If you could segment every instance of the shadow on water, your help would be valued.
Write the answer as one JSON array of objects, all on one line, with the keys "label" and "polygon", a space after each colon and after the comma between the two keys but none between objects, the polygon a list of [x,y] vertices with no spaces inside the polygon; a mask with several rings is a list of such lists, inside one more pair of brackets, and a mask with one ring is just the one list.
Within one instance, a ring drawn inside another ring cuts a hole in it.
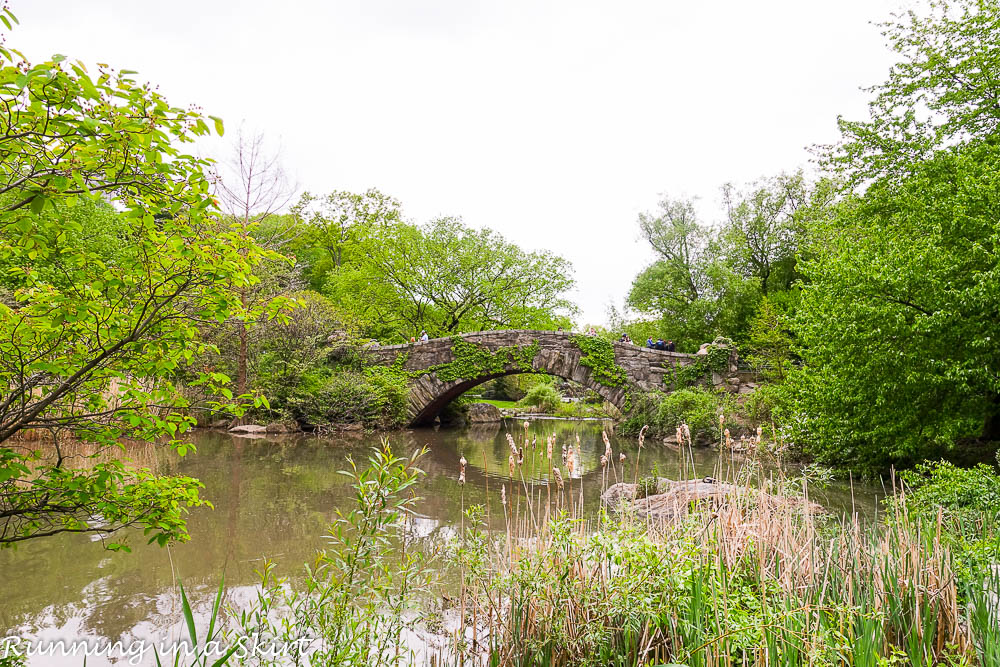
[{"label": "shadow on water", "polygon": [[[420,462],[426,474],[419,483],[419,515],[409,525],[410,534],[431,549],[443,547],[457,532],[463,507],[486,503],[499,507],[498,485],[509,481],[507,432],[524,442],[525,432],[522,421],[508,420],[460,429],[424,429],[377,435],[351,434],[317,437],[302,435],[246,439],[219,432],[198,432],[192,437],[198,452],[183,458],[161,447],[152,458],[147,445],[142,463],[161,472],[198,477],[215,509],[199,508],[189,515],[190,542],[165,549],[146,545],[140,533],[128,536],[132,554],[108,552],[88,536],[68,535],[39,540],[0,553],[0,568],[6,584],[0,590],[0,628],[4,633],[51,639],[82,638],[120,640],[178,634],[181,608],[175,581],[181,578],[196,607],[206,612],[223,573],[231,603],[251,598],[264,557],[278,562],[278,573],[297,573],[324,545],[323,536],[337,509],[350,510],[350,480],[337,472],[346,468],[350,456],[360,463],[385,437],[398,454],[408,454],[426,445],[429,454]],[[557,443],[552,457],[566,478],[569,472],[561,460],[562,448],[572,445],[575,457],[571,484],[583,492],[585,513],[597,511],[603,476],[599,459],[605,450],[601,432],[611,424],[592,421],[538,420],[529,423],[526,436],[531,443],[515,482],[532,487],[543,486],[552,475],[545,449],[546,437],[554,435]],[[641,451],[639,476],[653,473],[674,478],[683,467],[693,476],[715,475],[730,463],[711,450],[696,450],[685,459],[678,452],[651,441]],[[836,483],[825,489],[812,491],[813,498],[834,510],[871,514],[877,503],[876,488]],[[608,481],[635,479],[636,441],[613,438],[615,472],[608,472]],[[468,460],[466,486],[457,484],[461,456]],[[626,453],[625,464],[617,463],[620,450]],[[31,665],[58,664],[35,660]]]}]

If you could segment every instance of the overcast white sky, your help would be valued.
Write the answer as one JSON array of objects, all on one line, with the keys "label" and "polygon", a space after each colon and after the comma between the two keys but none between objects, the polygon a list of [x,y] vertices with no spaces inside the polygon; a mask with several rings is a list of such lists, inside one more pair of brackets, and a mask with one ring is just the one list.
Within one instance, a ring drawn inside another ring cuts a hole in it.
[{"label": "overcast white sky", "polygon": [[807,146],[836,138],[836,114],[857,118],[865,114],[867,95],[858,88],[882,81],[892,60],[873,21],[882,20],[908,0],[631,1],[467,0],[170,0],[12,0],[21,24],[7,42],[36,60],[55,53],[139,71],[177,105],[195,103],[226,120],[231,138],[242,121],[281,146],[284,163],[303,189],[315,192],[377,188],[400,199],[408,216],[419,222],[440,215],[456,215],[472,226],[490,226],[526,248],[556,250],[574,263],[583,322],[602,323],[609,302],[621,303],[633,277],[652,257],[637,237],[637,213],[654,208],[660,194],[701,197],[701,209],[710,222],[718,216],[719,185],[808,166]]}]

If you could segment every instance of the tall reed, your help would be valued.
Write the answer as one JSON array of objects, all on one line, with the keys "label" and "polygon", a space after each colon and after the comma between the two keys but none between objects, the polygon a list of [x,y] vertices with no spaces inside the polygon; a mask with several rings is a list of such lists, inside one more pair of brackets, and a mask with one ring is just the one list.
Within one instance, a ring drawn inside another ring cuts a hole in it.
[{"label": "tall reed", "polygon": [[[462,655],[464,663],[498,665],[625,665],[679,663],[694,666],[767,665],[997,664],[1000,619],[996,603],[997,580],[971,592],[960,590],[953,569],[953,559],[937,528],[909,517],[905,502],[890,503],[894,513],[880,523],[862,524],[856,516],[841,518],[826,515],[808,500],[807,481],[767,477],[751,458],[739,466],[731,461],[715,470],[727,492],[710,503],[687,502],[682,495],[674,511],[644,518],[627,509],[614,517],[602,510],[595,530],[586,530],[582,499],[562,494],[562,479],[556,467],[552,507],[525,506],[532,520],[512,515],[503,536],[489,534],[480,508],[471,510],[453,557],[462,565],[465,578],[463,608],[479,620],[480,650]],[[680,468],[693,476],[685,428],[678,429]],[[609,441],[601,464],[614,466]]]}]

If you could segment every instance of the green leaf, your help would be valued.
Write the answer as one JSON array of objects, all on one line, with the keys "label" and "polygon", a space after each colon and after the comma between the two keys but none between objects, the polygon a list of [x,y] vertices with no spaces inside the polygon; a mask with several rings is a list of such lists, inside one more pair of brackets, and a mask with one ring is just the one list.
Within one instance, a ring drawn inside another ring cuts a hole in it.
[{"label": "green leaf", "polygon": [[216,133],[221,136],[224,135],[224,126],[223,121],[221,118],[214,116],[209,116],[210,119],[213,120]]},{"label": "green leaf", "polygon": [[188,600],[182,583],[178,580],[178,585],[180,590],[182,602],[182,610],[192,644],[192,649],[195,649],[198,645],[196,626],[194,620],[192,610]]},{"label": "green leaf", "polygon": [[84,75],[79,78],[78,81],[85,96],[91,99],[96,99],[100,97],[98,90],[88,76]]}]

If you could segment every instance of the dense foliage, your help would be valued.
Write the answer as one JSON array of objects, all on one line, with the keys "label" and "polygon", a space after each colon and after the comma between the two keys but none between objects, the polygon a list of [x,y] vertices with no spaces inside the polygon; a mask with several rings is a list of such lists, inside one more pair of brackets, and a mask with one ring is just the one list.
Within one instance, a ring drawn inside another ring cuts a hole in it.
[{"label": "dense foliage", "polygon": [[797,300],[797,254],[801,251],[808,221],[821,217],[835,191],[829,181],[809,183],[800,172],[762,179],[741,189],[729,184],[723,186],[724,220],[714,227],[699,220],[693,201],[663,198],[656,211],[639,215],[640,231],[658,258],[635,277],[626,301],[628,308],[640,317],[628,320],[614,312],[614,327],[627,330],[635,341],[661,338],[675,341],[680,351],[693,351],[704,342],[722,334],[747,347],[750,324],[766,296],[770,308],[783,312],[793,309]]},{"label": "dense foliage", "polygon": [[915,167],[911,177],[901,182],[880,180],[861,197],[844,204],[830,225],[817,229],[816,241],[823,249],[802,267],[808,277],[795,327],[807,369],[794,377],[796,419],[804,430],[796,436],[812,451],[829,459],[874,465],[909,462],[973,438],[1000,441],[1000,320],[997,316],[1000,218],[1000,152],[993,142],[941,151],[935,158]]},{"label": "dense foliage", "polygon": [[686,351],[720,333],[734,340],[759,379],[773,384],[760,399],[748,399],[756,416],[776,419],[789,443],[804,453],[869,472],[913,464],[928,456],[989,453],[1000,443],[1000,365],[998,332],[1000,211],[998,207],[998,129],[997,83],[1000,79],[1000,4],[993,0],[933,0],[924,11],[901,13],[882,27],[899,60],[884,83],[875,87],[867,121],[840,120],[843,138],[837,145],[818,148],[826,176],[811,183],[801,173],[762,179],[744,188],[723,186],[724,216],[713,227],[698,220],[693,202],[664,198],[657,211],[640,215],[639,228],[658,259],[636,277],[626,304],[641,315],[632,321],[616,315],[615,325],[641,341],[648,337],[673,339]]},{"label": "dense foliage", "polygon": [[624,368],[618,365],[615,359],[615,353],[613,344],[599,337],[584,335],[572,335],[571,342],[581,351],[580,364],[591,369],[592,379],[599,384],[613,388],[625,386],[627,380],[627,374]]},{"label": "dense foliage", "polygon": [[549,383],[539,383],[530,388],[520,402],[520,404],[532,407],[543,412],[555,412],[562,402],[562,397],[557,389]]},{"label": "dense foliage", "polygon": [[[548,329],[567,324],[575,308],[563,295],[573,284],[569,262],[549,252],[527,252],[493,231],[472,229],[453,217],[418,225],[404,219],[400,202],[374,189],[359,194],[339,191],[320,197],[305,193],[288,214],[266,216],[248,207],[239,221],[263,219],[254,226],[253,235],[279,248],[291,261],[273,260],[259,266],[257,289],[239,291],[249,316],[203,332],[217,346],[218,354],[199,359],[268,397],[272,409],[254,411],[249,417],[260,420],[289,419],[311,428],[333,423],[360,422],[369,426],[391,426],[401,424],[400,395],[406,391],[405,375],[382,376],[374,369],[365,370],[358,350],[373,339],[386,343],[410,342],[425,333],[433,337],[500,328]],[[516,363],[529,371],[533,350],[510,350],[485,358],[490,352],[456,338],[455,361],[435,370],[441,379],[467,377],[490,365]],[[287,322],[269,323],[260,309],[277,298],[291,299],[304,311],[302,315],[290,314]],[[342,396],[331,396],[339,388],[345,389]]]},{"label": "dense foliage", "polygon": [[904,505],[907,519],[919,524],[928,533],[937,535],[954,554],[956,571],[965,587],[981,587],[985,577],[999,575],[996,562],[1000,549],[1000,535],[997,530],[1000,525],[1000,476],[992,466],[981,464],[971,468],[961,468],[942,460],[935,463],[926,462],[900,474],[906,494],[904,503],[897,499],[889,500],[890,512]]},{"label": "dense foliage", "polygon": [[[129,72],[100,67],[94,72],[61,56],[31,65],[13,48],[0,47],[0,98],[5,108],[0,146],[0,264],[4,269],[0,319],[0,545],[58,532],[93,532],[106,535],[128,524],[142,525],[160,543],[184,535],[184,507],[199,504],[196,480],[164,477],[129,467],[118,455],[70,468],[61,453],[59,441],[70,436],[92,441],[96,453],[125,437],[155,440],[165,436],[182,455],[187,446],[177,438],[193,423],[172,380],[181,366],[207,347],[198,340],[198,322],[220,322],[242,310],[230,287],[254,283],[253,268],[267,253],[216,215],[204,161],[184,152],[181,146],[209,133],[209,120],[194,111],[173,107],[150,86],[136,83]],[[191,380],[228,405],[233,397],[221,373],[197,372]],[[24,437],[47,439],[43,447],[24,445]],[[225,410],[238,413],[239,406],[230,403]]]},{"label": "dense foliage", "polygon": [[455,218],[440,218],[421,225],[404,221],[398,203],[375,190],[362,195],[335,193],[325,198],[323,207],[295,209],[303,232],[291,248],[311,286],[338,304],[366,335],[388,343],[404,342],[426,330],[433,338],[471,331],[511,328],[549,329],[565,323],[575,307],[563,296],[574,284],[571,265],[564,259],[549,252],[527,252],[490,229],[475,230]]},{"label": "dense foliage", "polygon": [[[831,215],[812,221],[806,258],[799,266],[806,279],[799,311],[791,323],[805,367],[792,378],[785,418],[798,445],[825,459],[867,469],[909,464],[927,456],[980,447],[993,448],[1000,439],[1000,357],[998,353],[998,270],[1000,149],[995,129],[999,114],[995,102],[1000,33],[1000,4],[985,0],[974,2],[935,2],[928,16],[907,15],[887,26],[888,37],[903,59],[877,93],[869,123],[842,123],[845,141],[828,152],[829,160],[852,182],[868,181],[865,190],[847,194]],[[933,113],[919,119],[913,103],[918,101]]]}]

